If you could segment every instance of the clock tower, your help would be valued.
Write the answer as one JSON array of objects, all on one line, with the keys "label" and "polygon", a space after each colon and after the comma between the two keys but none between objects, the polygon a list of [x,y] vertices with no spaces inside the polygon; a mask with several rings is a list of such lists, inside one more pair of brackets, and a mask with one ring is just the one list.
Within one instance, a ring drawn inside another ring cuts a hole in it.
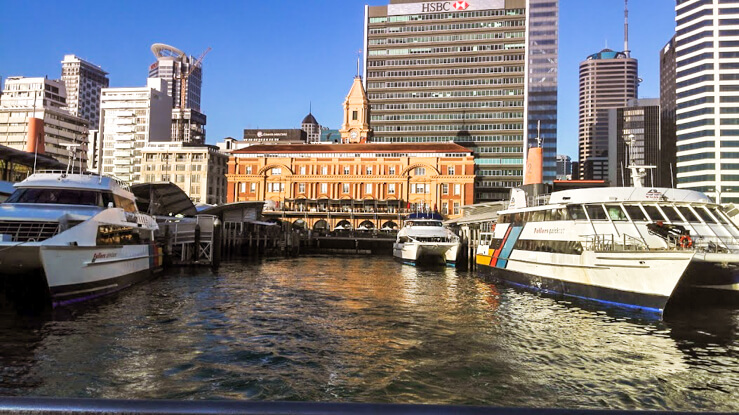
[{"label": "clock tower", "polygon": [[371,140],[371,130],[368,123],[369,117],[369,102],[363,86],[361,76],[356,76],[348,95],[344,103],[344,117],[342,126],[340,130],[341,138],[341,143],[365,143]]}]

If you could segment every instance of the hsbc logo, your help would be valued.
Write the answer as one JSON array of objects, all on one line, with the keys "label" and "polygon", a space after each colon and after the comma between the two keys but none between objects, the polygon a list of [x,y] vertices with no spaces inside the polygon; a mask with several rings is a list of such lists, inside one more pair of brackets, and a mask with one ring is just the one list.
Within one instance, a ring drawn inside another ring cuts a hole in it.
[{"label": "hsbc logo", "polygon": [[460,11],[466,10],[469,6],[469,5],[470,4],[463,0],[459,1],[456,1],[452,6],[455,10]]},{"label": "hsbc logo", "polygon": [[422,12],[425,13],[429,12],[452,11],[461,11],[465,10],[469,7],[469,3],[464,0],[460,0],[458,1],[436,2],[424,3],[422,6]]}]

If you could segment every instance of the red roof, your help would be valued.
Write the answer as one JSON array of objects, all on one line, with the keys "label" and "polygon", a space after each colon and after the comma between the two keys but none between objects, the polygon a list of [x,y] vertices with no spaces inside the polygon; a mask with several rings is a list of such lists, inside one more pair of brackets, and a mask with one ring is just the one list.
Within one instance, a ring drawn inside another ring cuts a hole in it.
[{"label": "red roof", "polygon": [[255,145],[232,151],[231,154],[278,153],[438,153],[472,153],[472,150],[454,143],[369,143],[365,144],[297,144]]}]

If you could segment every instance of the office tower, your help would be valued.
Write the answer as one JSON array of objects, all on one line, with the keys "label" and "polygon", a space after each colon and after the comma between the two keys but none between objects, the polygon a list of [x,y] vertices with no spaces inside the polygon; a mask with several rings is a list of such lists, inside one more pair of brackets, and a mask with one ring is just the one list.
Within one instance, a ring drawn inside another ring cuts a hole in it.
[{"label": "office tower", "polygon": [[677,187],[702,191],[720,203],[739,203],[739,197],[739,81],[739,10],[736,3],[691,0],[676,2],[676,35],[675,40],[676,60],[677,144]]},{"label": "office tower", "polygon": [[102,88],[107,88],[109,85],[108,73],[104,71],[98,66],[79,58],[74,55],[65,55],[62,64],[62,79],[65,83],[67,95],[67,105],[68,109],[71,114],[82,118],[88,121],[91,129],[97,129],[99,125],[100,101],[100,93]]},{"label": "office tower", "polygon": [[579,178],[587,180],[603,180],[608,179],[609,166],[608,161],[608,113],[609,109],[627,106],[628,100],[638,97],[638,64],[636,59],[631,58],[627,52],[617,52],[609,49],[605,49],[590,56],[580,64],[579,105]]},{"label": "office tower", "polygon": [[528,90],[526,111],[528,123],[527,128],[528,146],[533,145],[539,136],[543,149],[543,181],[550,183],[555,179],[556,170],[557,132],[557,84],[558,62],[558,1],[544,0],[528,0],[529,19],[528,26],[529,42],[528,63]]},{"label": "office tower", "polygon": [[[32,118],[43,120],[44,142],[39,148],[45,148],[45,153],[61,162],[67,163],[70,153],[70,149],[74,149],[76,158],[81,161],[83,170],[87,169],[87,147],[88,121],[70,114],[67,108],[65,86],[63,82],[42,77],[8,77],[5,81],[3,93],[0,99],[0,144],[19,150],[26,150],[28,146],[28,135]],[[80,167],[77,161],[74,165]]]},{"label": "office tower", "polygon": [[199,143],[205,143],[205,126],[208,118],[201,112],[202,65],[199,60],[172,46],[156,43],[150,47],[157,61],[149,66],[149,78],[160,78],[167,81],[167,94],[172,97],[172,117],[171,140]]},{"label": "office tower", "polygon": [[[365,10],[365,88],[370,104],[370,127],[373,131],[372,142],[456,142],[474,150],[476,167],[475,201],[503,200],[509,198],[509,188],[522,184],[526,138],[536,133],[527,127],[541,120],[544,133],[549,135],[556,120],[556,114],[546,114],[546,109],[556,108],[556,102],[552,106],[552,74],[556,72],[556,1],[545,2],[520,0],[494,0],[426,2],[403,0],[391,0],[386,6],[367,6]],[[532,10],[528,17],[542,26],[542,30],[531,31],[531,50],[546,51],[541,60],[532,59],[529,63],[539,65],[536,73],[526,76],[527,6]],[[529,96],[528,83],[533,80],[531,89],[542,94],[543,104],[533,107],[529,123],[523,111]],[[547,167],[554,171],[552,148]],[[544,141],[545,146],[556,145],[552,137]]]},{"label": "office tower", "polygon": [[663,186],[661,175],[665,169],[669,170],[670,166],[663,159],[661,146],[660,127],[660,112],[659,99],[633,99],[628,102],[627,106],[609,110],[608,125],[609,136],[608,163],[609,168],[607,177],[611,186],[632,186],[631,175],[628,165],[650,166],[654,168],[647,168],[647,175],[644,181],[644,186]]},{"label": "office tower", "polygon": [[660,128],[662,159],[663,166],[666,166],[660,172],[660,185],[667,187],[675,187],[677,170],[676,163],[676,143],[677,139],[676,132],[676,122],[677,118],[676,113],[677,106],[676,101],[676,59],[675,36],[660,50]]},{"label": "office tower", "polygon": [[141,149],[152,141],[170,141],[172,117],[172,99],[167,93],[167,83],[164,79],[148,78],[146,87],[130,88],[106,88],[102,90],[101,101],[101,111],[98,158],[102,173],[113,174],[129,184],[141,182]]},{"label": "office tower", "polygon": [[556,155],[556,180],[567,180],[571,179],[572,173],[572,164],[570,156],[564,155]]}]

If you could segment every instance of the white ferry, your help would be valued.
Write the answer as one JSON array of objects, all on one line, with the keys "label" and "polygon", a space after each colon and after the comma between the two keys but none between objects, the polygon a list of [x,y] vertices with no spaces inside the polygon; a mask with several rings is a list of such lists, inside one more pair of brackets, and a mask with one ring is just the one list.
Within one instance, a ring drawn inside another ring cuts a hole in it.
[{"label": "white ferry", "polygon": [[53,306],[68,304],[114,292],[147,278],[162,268],[162,251],[154,244],[154,233],[158,228],[154,218],[138,212],[133,194],[113,178],[94,175],[55,171],[34,174],[15,186],[15,191],[0,207],[0,277],[11,292],[49,299]]},{"label": "white ferry", "polygon": [[739,230],[720,207],[702,193],[679,189],[634,187],[566,190],[551,194],[546,204],[539,206],[528,202],[523,189],[513,190],[508,209],[501,211],[493,231],[482,235],[476,258],[479,269],[504,280],[549,292],[641,307],[662,312],[670,301],[692,299],[705,294],[714,299],[725,299],[735,304],[739,301]]},{"label": "white ferry", "polygon": [[459,247],[459,237],[443,226],[441,215],[435,214],[412,214],[406,219],[404,227],[398,232],[396,240],[393,246],[393,253],[394,257],[404,263],[415,265],[421,262],[427,262],[443,264],[450,266],[455,266]]}]

